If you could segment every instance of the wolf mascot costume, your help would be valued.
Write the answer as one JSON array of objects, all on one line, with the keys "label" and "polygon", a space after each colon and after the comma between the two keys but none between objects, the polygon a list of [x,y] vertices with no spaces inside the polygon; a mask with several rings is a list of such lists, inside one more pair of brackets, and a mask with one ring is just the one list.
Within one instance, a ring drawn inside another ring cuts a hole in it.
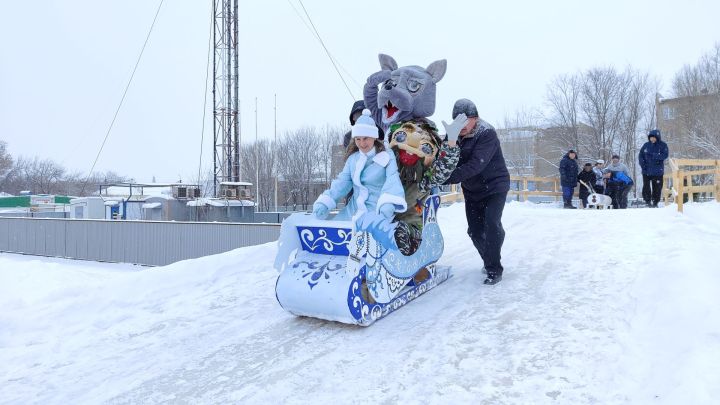
[{"label": "wolf mascot costume", "polygon": [[437,186],[441,185],[450,175],[458,163],[461,148],[456,145],[451,147],[446,140],[441,139],[434,123],[427,118],[434,113],[436,101],[436,85],[445,75],[447,63],[444,59],[433,62],[426,68],[415,66],[398,67],[397,63],[391,56],[379,54],[381,70],[369,76],[364,87],[364,103],[371,111],[375,120],[389,136],[386,140],[395,153],[402,183],[404,187],[407,206],[407,211],[396,216],[397,222],[394,232],[394,238],[398,248],[404,255],[410,255],[417,249],[421,239],[422,221],[422,208],[425,200]]}]

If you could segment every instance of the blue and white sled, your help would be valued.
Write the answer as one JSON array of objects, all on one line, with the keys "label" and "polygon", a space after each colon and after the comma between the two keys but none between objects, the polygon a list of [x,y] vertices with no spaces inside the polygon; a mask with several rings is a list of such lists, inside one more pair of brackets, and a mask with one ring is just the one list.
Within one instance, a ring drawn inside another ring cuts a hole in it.
[{"label": "blue and white sled", "polygon": [[434,195],[426,199],[423,214],[422,243],[414,255],[405,256],[395,249],[382,246],[367,232],[352,232],[353,224],[349,221],[318,220],[310,214],[293,214],[283,222],[275,265],[280,272],[276,285],[276,298],[284,309],[298,316],[306,316],[366,326],[394,311],[448,279],[451,268],[435,266],[443,251],[443,238],[437,223],[436,214],[440,204],[440,196]]}]

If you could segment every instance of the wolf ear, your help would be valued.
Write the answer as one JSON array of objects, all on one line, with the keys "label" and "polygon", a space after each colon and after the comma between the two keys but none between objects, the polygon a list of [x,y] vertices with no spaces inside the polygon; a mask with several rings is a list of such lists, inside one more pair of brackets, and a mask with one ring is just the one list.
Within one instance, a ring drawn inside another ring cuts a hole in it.
[{"label": "wolf ear", "polygon": [[379,54],[379,59],[380,65],[382,70],[388,70],[393,71],[397,69],[398,67],[397,62],[391,56],[384,54]]},{"label": "wolf ear", "polygon": [[446,59],[443,59],[433,62],[427,67],[426,71],[432,76],[433,82],[437,83],[443,78],[446,72],[447,67],[447,63]]}]

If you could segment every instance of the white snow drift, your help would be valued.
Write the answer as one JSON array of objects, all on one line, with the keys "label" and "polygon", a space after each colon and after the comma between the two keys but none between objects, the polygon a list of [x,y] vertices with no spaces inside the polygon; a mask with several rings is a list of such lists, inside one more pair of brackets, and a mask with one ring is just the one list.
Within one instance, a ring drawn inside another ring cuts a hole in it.
[{"label": "white snow drift", "polygon": [[453,266],[454,278],[368,329],[294,316],[283,311],[274,298],[273,244],[240,249],[224,254],[152,268],[0,254],[0,403],[37,404],[128,403],[553,403],[711,403],[720,397],[720,266],[720,203],[688,204],[682,216],[672,208],[599,211],[568,211],[514,203],[506,206],[504,221],[507,233],[503,250],[504,280],[495,287],[482,286],[481,262],[465,232],[464,208],[460,203],[441,211],[439,220],[447,242],[441,264]]}]

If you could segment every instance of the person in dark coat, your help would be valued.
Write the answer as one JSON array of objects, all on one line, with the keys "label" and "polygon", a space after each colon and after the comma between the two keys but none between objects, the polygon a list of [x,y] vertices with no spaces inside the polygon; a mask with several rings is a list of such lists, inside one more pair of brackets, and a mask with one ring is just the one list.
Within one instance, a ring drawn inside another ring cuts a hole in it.
[{"label": "person in dark coat", "polygon": [[[354,102],[350,112],[349,119],[351,126],[354,126],[357,118],[361,116],[363,109],[365,109],[365,103],[362,99]],[[351,131],[345,133],[343,140],[343,145],[346,150],[351,141],[352,136]],[[378,125],[379,135],[379,139],[380,141],[384,140],[384,133]]]},{"label": "person in dark coat", "polygon": [[648,141],[641,148],[639,154],[639,163],[641,168],[643,179],[643,184],[642,195],[645,202],[649,207],[657,207],[661,197],[661,192],[663,187],[664,161],[669,157],[669,150],[667,144],[661,140],[660,130],[654,129],[649,132],[648,137]]},{"label": "person in dark coat", "polygon": [[[587,187],[593,187],[597,179],[596,175],[593,170],[592,163],[586,163],[583,168],[583,169],[578,175],[579,198],[583,208],[587,208],[587,197],[591,194],[591,190]],[[579,182],[583,181],[584,185]]]},{"label": "person in dark coat", "polygon": [[495,129],[489,124],[479,118],[476,107],[470,100],[460,99],[455,103],[452,115],[453,119],[463,112],[469,120],[460,132],[458,144],[461,150],[458,165],[444,184],[461,184],[465,200],[465,208],[468,225],[468,233],[475,247],[482,258],[487,275],[484,284],[493,285],[501,281],[504,268],[501,264],[501,248],[504,241],[505,233],[501,222],[502,214],[510,184],[510,177]]},{"label": "person in dark coat", "polygon": [[575,209],[576,207],[572,205],[572,198],[574,193],[574,189],[578,183],[578,174],[579,168],[576,160],[577,156],[576,152],[571,149],[565,154],[560,163],[559,167],[560,177],[563,195],[564,208],[569,209]]}]

